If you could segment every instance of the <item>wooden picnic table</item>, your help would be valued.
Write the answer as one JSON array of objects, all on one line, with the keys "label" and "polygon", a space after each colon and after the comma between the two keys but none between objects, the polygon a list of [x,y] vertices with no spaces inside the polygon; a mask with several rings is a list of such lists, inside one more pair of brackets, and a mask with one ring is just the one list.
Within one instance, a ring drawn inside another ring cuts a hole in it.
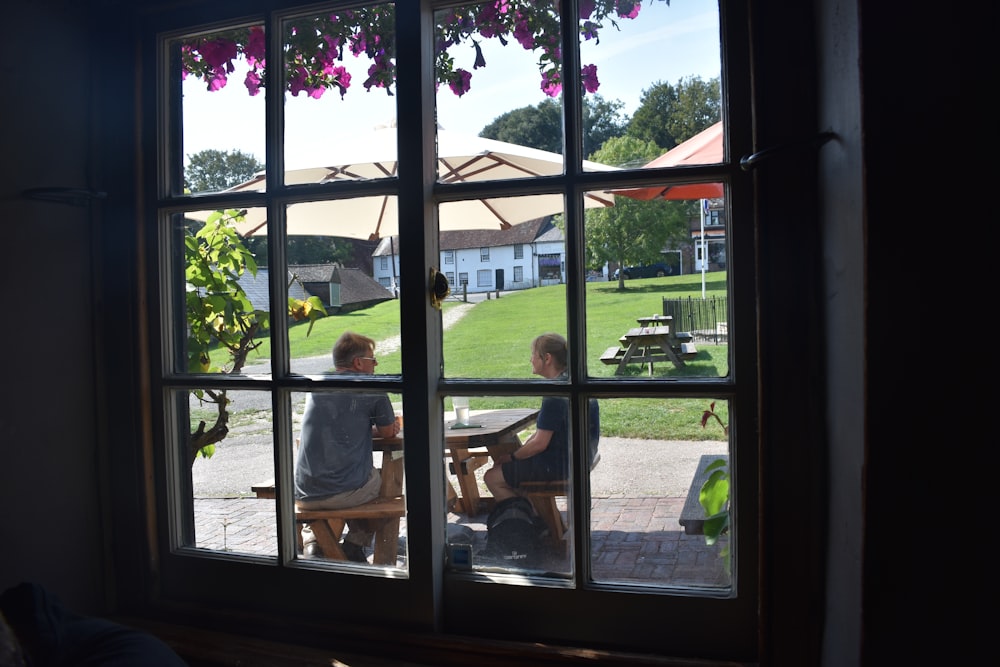
[{"label": "wooden picnic table", "polygon": [[[481,496],[474,471],[488,462],[490,457],[506,455],[521,446],[518,433],[534,423],[538,413],[538,408],[477,410],[470,412],[470,426],[456,426],[454,412],[445,413],[445,455],[448,465],[458,479],[458,492],[449,483],[449,503],[453,502],[456,511],[468,514],[479,514]],[[391,497],[402,495],[403,471],[404,430],[397,435],[387,438],[373,438],[373,450],[382,452],[382,484],[380,496]],[[275,498],[274,478],[253,485],[252,489],[258,498]]]},{"label": "wooden picnic table", "polygon": [[670,333],[670,326],[637,327],[630,329],[619,339],[620,348],[608,348],[601,358],[602,363],[617,364],[616,374],[623,374],[630,363],[648,364],[650,377],[653,375],[653,363],[670,361],[677,368],[682,368],[685,364],[679,353],[679,344],[672,340]]},{"label": "wooden picnic table", "polygon": [[636,320],[641,327],[647,327],[664,326],[673,327],[673,316],[667,315],[653,314],[655,315],[639,317]]},{"label": "wooden picnic table", "polygon": [[480,514],[482,501],[475,470],[488,462],[489,458],[506,455],[522,446],[518,433],[535,423],[539,410],[533,408],[517,409],[477,410],[470,412],[469,426],[456,425],[453,411],[446,414],[445,432],[446,456],[449,460],[449,467],[458,479],[459,492],[453,498],[449,487],[449,501],[455,500],[455,511],[472,515]]}]

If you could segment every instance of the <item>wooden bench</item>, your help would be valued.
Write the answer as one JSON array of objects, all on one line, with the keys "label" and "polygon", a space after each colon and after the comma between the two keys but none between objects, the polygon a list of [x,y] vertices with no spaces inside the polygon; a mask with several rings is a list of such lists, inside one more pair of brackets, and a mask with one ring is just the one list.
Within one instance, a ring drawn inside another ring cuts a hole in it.
[{"label": "wooden bench", "polygon": [[710,474],[706,469],[710,464],[720,459],[725,460],[728,468],[728,455],[702,455],[700,459],[685,502],[680,515],[679,524],[684,527],[685,534],[694,535],[704,535],[704,523],[707,517],[704,510],[699,501],[700,490]]},{"label": "wooden bench", "polygon": [[[295,520],[299,524],[309,524],[325,557],[338,560],[347,560],[339,543],[345,527],[347,519],[370,519],[376,522],[375,535],[375,548],[373,560],[375,564],[395,565],[398,547],[399,519],[405,516],[405,497],[401,496],[381,497],[367,503],[353,507],[334,510],[304,510],[296,508]],[[251,489],[257,498],[270,499],[276,498],[274,478],[251,485]],[[301,530],[296,535],[299,548],[303,548]]]},{"label": "wooden bench", "polygon": [[[565,535],[567,528],[556,503],[556,497],[569,497],[569,480],[564,480],[550,481],[524,482],[517,487],[531,502],[536,511],[548,528],[550,542],[557,546],[565,542]],[[592,470],[597,466],[601,459],[599,451],[595,457],[590,469]]]},{"label": "wooden bench", "polygon": [[680,348],[677,355],[686,360],[696,357],[698,352],[694,343],[681,343]]},{"label": "wooden bench", "polygon": [[624,348],[618,347],[608,347],[599,359],[606,364],[618,364],[625,352]]},{"label": "wooden bench", "polygon": [[566,527],[556,502],[556,497],[565,497],[569,495],[568,480],[554,481],[524,482],[517,487],[529,500],[548,529],[549,535],[549,542],[554,545],[562,543],[565,537]]},{"label": "wooden bench", "polygon": [[[375,544],[373,562],[379,565],[395,565],[398,551],[399,520],[405,515],[405,497],[401,495],[389,498],[380,497],[367,503],[353,507],[334,510],[310,510],[296,509],[295,519],[297,524],[309,525],[315,536],[324,557],[339,560],[347,560],[340,543],[347,519],[367,519],[372,521],[375,527]],[[297,532],[297,537],[301,548],[301,531]]]},{"label": "wooden bench", "polygon": [[694,337],[692,333],[688,332],[679,332],[672,335],[672,337],[678,346],[679,345],[685,343],[691,343]]}]

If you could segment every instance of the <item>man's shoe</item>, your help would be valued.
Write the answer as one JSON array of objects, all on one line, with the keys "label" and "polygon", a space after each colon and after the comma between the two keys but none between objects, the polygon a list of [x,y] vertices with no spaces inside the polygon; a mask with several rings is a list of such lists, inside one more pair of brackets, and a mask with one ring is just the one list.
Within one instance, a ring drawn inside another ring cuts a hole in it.
[{"label": "man's shoe", "polygon": [[305,557],[315,558],[319,558],[323,557],[323,553],[318,543],[312,542],[305,545],[303,552]]},{"label": "man's shoe", "polygon": [[341,543],[341,547],[347,559],[352,562],[362,562],[367,563],[368,561],[363,547],[354,543],[344,541]]}]

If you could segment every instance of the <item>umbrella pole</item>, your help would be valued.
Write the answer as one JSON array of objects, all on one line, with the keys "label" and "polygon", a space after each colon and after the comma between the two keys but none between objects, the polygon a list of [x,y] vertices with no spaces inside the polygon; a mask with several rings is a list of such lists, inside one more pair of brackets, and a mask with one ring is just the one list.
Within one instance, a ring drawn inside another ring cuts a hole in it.
[{"label": "umbrella pole", "polygon": [[701,249],[700,253],[701,257],[702,296],[703,301],[706,297],[706,284],[705,280],[706,266],[708,257],[707,252],[707,247],[705,243],[705,220],[708,203],[708,199],[701,199],[700,229],[701,237]]},{"label": "umbrella pole", "polygon": [[394,247],[393,237],[390,233],[390,260],[392,269],[393,289],[395,298],[398,298],[399,294],[398,283],[396,268],[396,259]]}]

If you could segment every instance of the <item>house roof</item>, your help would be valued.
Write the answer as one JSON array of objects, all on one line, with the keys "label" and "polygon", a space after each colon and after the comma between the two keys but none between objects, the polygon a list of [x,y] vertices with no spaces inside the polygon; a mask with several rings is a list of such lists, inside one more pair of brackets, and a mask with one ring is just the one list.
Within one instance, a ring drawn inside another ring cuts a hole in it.
[{"label": "house roof", "polygon": [[[468,248],[494,247],[521,244],[529,244],[539,240],[545,235],[554,230],[560,234],[559,238],[545,240],[561,240],[561,231],[552,224],[550,215],[515,225],[506,230],[492,229],[442,231],[440,235],[440,250],[456,250]],[[399,253],[399,241],[398,236],[382,239],[372,256],[388,256]]]},{"label": "house roof", "polygon": [[346,305],[359,302],[376,301],[381,301],[395,298],[391,292],[359,269],[339,267],[335,269],[335,274],[339,277],[341,304]]},{"label": "house roof", "polygon": [[[325,265],[298,265],[289,267],[289,296],[303,301],[313,295],[303,287],[303,283],[340,283],[340,304],[345,305],[363,302],[378,302],[394,298],[393,294],[359,269],[338,267],[332,264]],[[268,269],[264,267],[258,269],[256,277],[246,273],[238,280],[255,309],[270,311],[268,292]],[[298,276],[298,280],[292,281],[292,275]]]},{"label": "house roof", "polygon": [[[268,279],[269,273],[268,268],[260,267],[255,276],[249,273],[245,273],[237,280],[250,300],[254,308],[258,310],[270,311]],[[299,282],[294,282],[289,289],[289,296],[301,300],[307,299],[309,295]],[[291,281],[291,271],[287,280]]]},{"label": "house roof", "polygon": [[333,276],[337,265],[331,263],[321,264],[289,265],[289,272],[297,275],[302,282],[315,282],[330,283]]}]

